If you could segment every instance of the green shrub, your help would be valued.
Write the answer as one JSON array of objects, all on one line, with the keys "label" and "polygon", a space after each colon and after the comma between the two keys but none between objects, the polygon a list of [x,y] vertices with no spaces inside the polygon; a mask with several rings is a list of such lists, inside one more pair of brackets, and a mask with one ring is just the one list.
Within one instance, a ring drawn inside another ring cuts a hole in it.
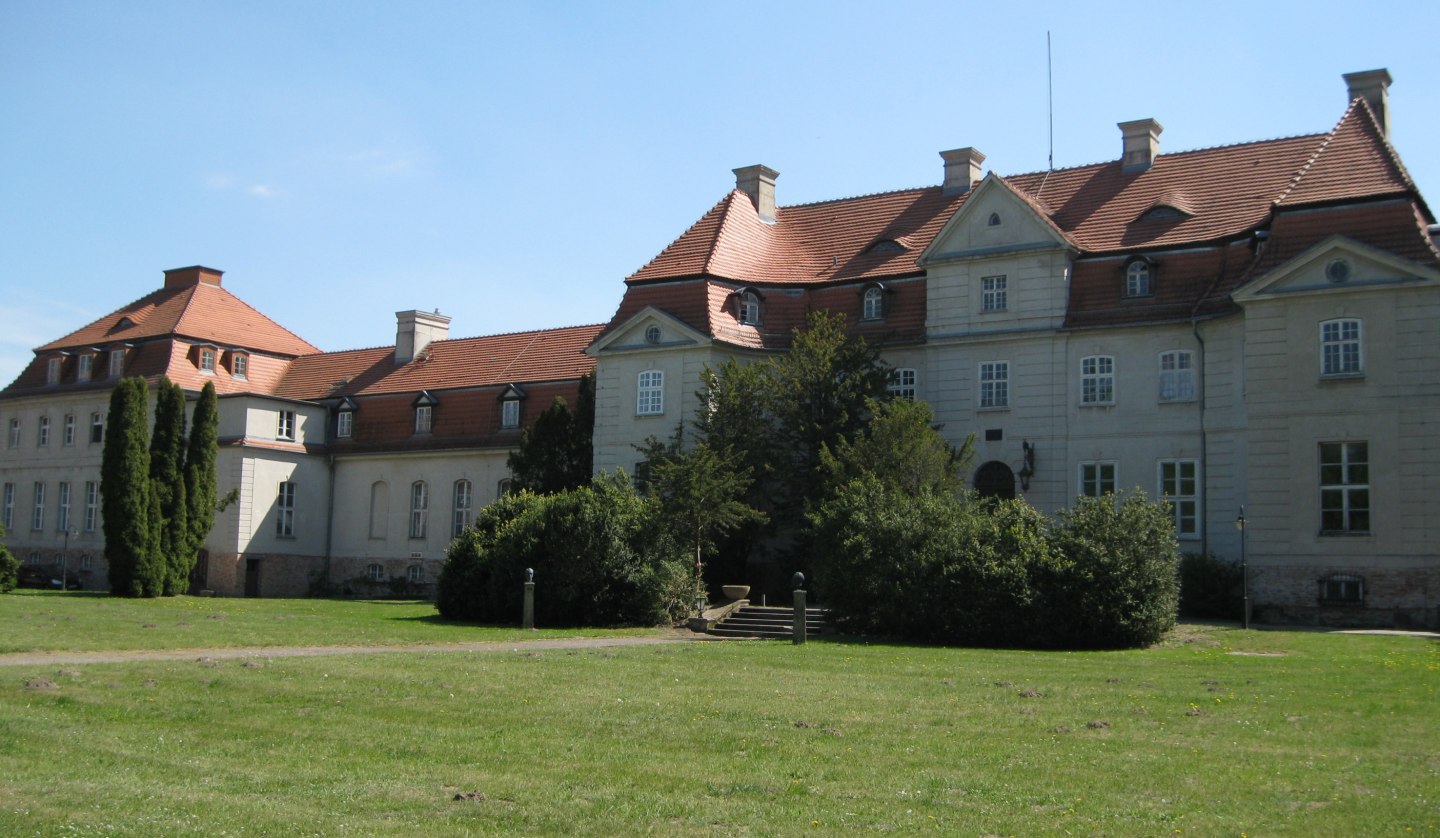
[{"label": "green shrub", "polygon": [[1179,613],[1187,617],[1241,620],[1243,607],[1242,574],[1240,564],[1208,553],[1185,553],[1180,560],[1180,586]]},{"label": "green shrub", "polygon": [[[0,593],[7,593],[15,589],[18,582],[18,573],[20,566],[20,562],[3,543],[0,543]],[[6,535],[4,527],[0,525],[0,540]]]}]

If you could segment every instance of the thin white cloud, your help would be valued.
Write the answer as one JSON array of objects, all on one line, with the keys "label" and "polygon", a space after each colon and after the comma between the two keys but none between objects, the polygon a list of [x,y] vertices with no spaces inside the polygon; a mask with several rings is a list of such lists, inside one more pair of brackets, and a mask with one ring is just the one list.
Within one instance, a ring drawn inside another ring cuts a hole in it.
[{"label": "thin white cloud", "polygon": [[253,196],[261,198],[269,198],[274,197],[276,193],[270,186],[262,184],[257,184],[248,188],[247,193]]},{"label": "thin white cloud", "polygon": [[279,194],[277,189],[268,184],[256,183],[246,186],[239,178],[225,173],[212,173],[204,177],[202,181],[205,188],[215,191],[238,192],[257,198],[267,199],[275,197]]}]

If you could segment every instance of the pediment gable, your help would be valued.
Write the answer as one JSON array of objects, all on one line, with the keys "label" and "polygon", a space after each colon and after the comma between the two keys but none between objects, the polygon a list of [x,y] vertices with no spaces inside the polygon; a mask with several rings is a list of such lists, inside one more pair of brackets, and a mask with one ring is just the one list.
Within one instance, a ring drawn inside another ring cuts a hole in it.
[{"label": "pediment gable", "polygon": [[1344,236],[1335,235],[1327,238],[1236,291],[1232,297],[1239,303],[1286,296],[1361,292],[1390,287],[1440,286],[1440,272]]},{"label": "pediment gable", "polygon": [[974,189],[972,193],[946,223],[918,260],[922,266],[959,259],[970,259],[1016,251],[1061,248],[1078,250],[1062,230],[1054,224],[1040,205],[1017,190],[1000,176],[990,173]]},{"label": "pediment gable", "polygon": [[696,346],[710,343],[711,339],[662,309],[651,306],[646,306],[624,322],[610,329],[587,348],[585,353],[595,356],[603,353],[663,350]]}]

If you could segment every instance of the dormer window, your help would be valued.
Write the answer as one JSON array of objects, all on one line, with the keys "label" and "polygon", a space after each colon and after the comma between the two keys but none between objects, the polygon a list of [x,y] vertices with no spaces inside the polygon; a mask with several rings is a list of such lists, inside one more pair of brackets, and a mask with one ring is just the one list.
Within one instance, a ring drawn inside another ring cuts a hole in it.
[{"label": "dormer window", "polygon": [[761,317],[760,296],[752,290],[745,290],[736,295],[737,317],[740,324],[756,326],[760,325]]},{"label": "dormer window", "polygon": [[1125,271],[1125,297],[1144,297],[1153,295],[1154,266],[1150,261],[1142,258],[1138,258],[1128,262]]},{"label": "dormer window", "polygon": [[438,400],[427,391],[422,391],[419,397],[412,403],[415,409],[414,420],[414,434],[428,434],[432,432],[434,407],[438,404]]},{"label": "dormer window", "polygon": [[233,378],[245,380],[248,374],[248,354],[243,352],[232,351],[231,356],[231,374]]},{"label": "dormer window", "polygon": [[336,409],[336,438],[348,438],[352,436],[354,424],[354,414],[359,405],[351,398],[347,396],[341,400]]},{"label": "dormer window", "polygon": [[891,238],[883,238],[873,242],[866,252],[872,254],[885,254],[902,253],[908,250],[903,243]]},{"label": "dormer window", "polygon": [[47,360],[47,374],[46,381],[47,385],[55,385],[59,383],[61,375],[62,362],[62,358],[58,357],[52,357]]},{"label": "dormer window", "polygon": [[878,285],[871,285],[864,290],[862,297],[862,319],[867,321],[882,320],[885,314],[884,307],[885,289]]},{"label": "dormer window", "polygon": [[201,347],[199,351],[199,369],[202,374],[206,374],[213,375],[215,370],[216,356],[216,349],[209,347]]},{"label": "dormer window", "polygon": [[123,347],[111,349],[109,352],[109,369],[108,373],[110,378],[118,378],[123,374],[126,350]]},{"label": "dormer window", "polygon": [[119,320],[114,328],[116,330],[122,330],[132,328],[137,324],[130,316],[124,316]]},{"label": "dormer window", "polygon": [[79,355],[77,365],[77,381],[82,382],[90,380],[92,373],[93,356],[90,353],[86,352]]},{"label": "dormer window", "polygon": [[502,429],[514,429],[521,426],[522,403],[526,395],[521,389],[514,385],[509,385],[500,397],[501,411],[501,421],[500,425]]}]

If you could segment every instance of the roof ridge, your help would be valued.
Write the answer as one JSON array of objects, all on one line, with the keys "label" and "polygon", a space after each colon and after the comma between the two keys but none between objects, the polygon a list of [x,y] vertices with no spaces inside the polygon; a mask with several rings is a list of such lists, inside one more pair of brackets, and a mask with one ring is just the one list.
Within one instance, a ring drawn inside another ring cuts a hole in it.
[{"label": "roof ridge", "polygon": [[[597,323],[545,328],[465,337],[449,338],[431,341],[429,345],[433,346],[439,344],[483,340],[495,338],[504,338],[530,334],[539,336],[544,334],[591,328],[603,328],[606,324]],[[392,344],[308,353],[297,357],[304,358],[313,358],[319,356],[336,356],[346,354],[379,351],[390,351],[395,348]]]},{"label": "roof ridge", "polygon": [[931,186],[912,187],[846,196],[797,204],[781,205],[778,209],[796,209],[813,207],[842,202],[894,195],[910,192],[921,192],[941,189],[941,185],[929,185]]},{"label": "roof ridge", "polygon": [[[714,213],[722,212],[722,206],[728,202],[737,190],[732,189],[677,236],[664,246],[650,259],[626,277],[627,282],[643,272],[662,257],[673,247],[684,239]],[[723,215],[717,223],[716,239],[718,240],[718,229],[724,221]],[[711,251],[713,254],[714,241],[711,242]],[[706,260],[707,266],[709,258],[707,254]]]},{"label": "roof ridge", "polygon": [[[1226,143],[1189,149],[1163,152],[1157,156],[1157,162],[1162,159],[1218,151],[1229,150],[1243,147],[1326,136],[1328,132],[1312,132],[1231,143]],[[1117,158],[1052,169],[1013,173],[1005,177],[1014,178],[1045,176],[1065,172],[1072,172],[1084,169],[1113,165],[1121,161]]]},{"label": "roof ridge", "polygon": [[1363,100],[1357,97],[1349,105],[1342,116],[1326,135],[1320,144],[1297,171],[1280,195],[1275,198],[1273,203],[1280,204],[1290,195],[1313,167],[1335,137],[1340,128],[1350,117],[1357,107]]}]

